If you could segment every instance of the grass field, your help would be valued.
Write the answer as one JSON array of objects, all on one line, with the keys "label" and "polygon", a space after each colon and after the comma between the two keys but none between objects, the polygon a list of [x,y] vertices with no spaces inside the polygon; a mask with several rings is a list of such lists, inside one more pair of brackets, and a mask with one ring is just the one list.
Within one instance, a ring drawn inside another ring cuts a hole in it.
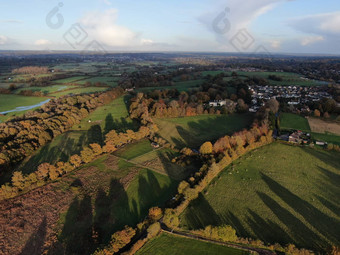
[{"label": "grass field", "polygon": [[206,141],[213,141],[224,135],[231,134],[246,127],[252,123],[252,115],[248,114],[244,114],[240,115],[205,115],[190,117],[160,119],[154,120],[159,127],[159,135],[179,148],[187,146],[192,148],[196,148]]},{"label": "grass field", "polygon": [[294,243],[299,247],[304,247],[320,251],[324,250],[332,244],[339,246],[340,226],[339,202],[340,188],[340,168],[339,153],[292,146],[274,143],[247,154],[235,162],[219,175],[196,200],[192,202],[181,216],[181,227],[197,229],[209,225],[231,224],[236,230],[239,236],[257,238],[267,243],[273,243],[277,242],[281,244]]},{"label": "grass field", "polygon": [[22,91],[27,90],[31,90],[35,92],[42,92],[46,94],[52,93],[64,90],[73,87],[71,87],[64,85],[51,85],[53,86],[39,87],[28,87],[22,88],[15,90],[15,93],[18,94]]},{"label": "grass field", "polygon": [[129,144],[115,152],[114,154],[117,156],[130,160],[137,157],[149,152],[153,150],[151,143],[149,140],[145,139],[136,143]]},{"label": "grass field", "polygon": [[329,143],[340,145],[340,137],[339,135],[335,135],[330,133],[320,134],[321,133],[316,133],[312,132],[311,134],[313,139],[318,140],[320,140]]},{"label": "grass field", "polygon": [[[137,129],[137,124],[133,123],[127,116],[128,115],[124,101],[124,97],[120,97],[106,106],[100,107],[90,114],[86,119],[82,120],[80,124],[76,125],[69,131],[60,135],[52,140],[53,141],[38,150],[30,157],[24,160],[17,168],[25,173],[29,173],[36,170],[39,164],[46,162],[53,164],[59,161],[67,161],[72,154],[77,154],[81,151],[83,147],[93,143],[97,143],[102,144],[104,140],[104,135],[109,131],[113,129],[124,131],[127,129]],[[10,173],[1,179],[1,183],[8,181],[12,173]],[[88,119],[92,119],[92,123],[88,123]],[[109,114],[110,118],[106,118]]]},{"label": "grass field", "polygon": [[108,85],[113,87],[118,85],[117,84],[118,78],[114,77],[106,77],[100,76],[98,77],[94,77],[82,80],[77,82],[79,84],[85,84],[87,82],[95,83],[97,82],[106,83]]},{"label": "grass field", "polygon": [[296,114],[288,113],[281,113],[280,116],[280,125],[281,129],[290,129],[299,130],[303,131],[310,132],[310,128],[308,122],[309,121],[305,118]]},{"label": "grass field", "polygon": [[72,89],[59,92],[49,94],[50,96],[59,97],[66,95],[73,94],[89,93],[100,92],[104,91],[108,89],[107,87],[77,87],[79,88],[74,88]]},{"label": "grass field", "polygon": [[188,91],[189,89],[193,89],[198,87],[202,84],[204,80],[200,79],[198,80],[194,80],[184,81],[174,82],[174,85],[170,86],[154,87],[149,87],[139,88],[135,91],[140,92],[147,92],[155,90],[175,89],[176,89],[181,92],[184,91]]},{"label": "grass field", "polygon": [[[86,118],[84,119],[78,124],[73,127],[73,130],[90,130],[91,126],[98,125],[101,127],[103,132],[106,133],[113,129],[120,131],[125,131],[126,129],[130,129],[137,130],[137,124],[132,121],[129,117],[126,102],[128,102],[128,96],[123,96],[114,100],[108,104],[98,108],[93,112]],[[88,121],[91,120],[91,122]]]},{"label": "grass field", "polygon": [[61,84],[74,83],[78,81],[80,81],[87,78],[87,76],[75,76],[73,77],[72,77],[56,80],[53,81],[54,83]]},{"label": "grass field", "polygon": [[[43,97],[32,97],[16,95],[6,94],[0,94],[0,113],[3,112],[13,110],[17,108],[18,107],[24,107],[29,106],[36,105],[47,100],[49,98]],[[20,108],[22,109],[17,109],[18,111],[8,113],[4,116],[0,116],[0,121],[6,121],[9,117],[14,116],[16,116],[24,114],[27,110],[28,109]],[[35,109],[39,107],[37,107],[32,109],[31,110]]]},{"label": "grass field", "polygon": [[[287,85],[287,86],[291,85],[300,86],[316,86],[321,85],[321,83],[317,81],[312,80],[308,80],[301,78],[301,75],[295,73],[281,72],[251,72],[237,71],[236,73],[238,74],[239,78],[243,79],[249,77],[253,77],[253,76],[267,79],[270,85],[278,85],[282,86]],[[229,76],[231,76],[231,72],[215,71],[206,71],[202,72],[203,77],[209,75],[210,75],[214,76],[219,74],[224,73]],[[269,74],[270,75],[275,75],[282,78],[282,81],[275,81],[268,79]]]},{"label": "grass field", "polygon": [[[86,228],[82,225],[94,226],[99,235],[100,243],[107,243],[114,232],[123,228],[125,225],[134,226],[141,220],[145,218],[150,207],[157,206],[162,206],[176,191],[178,182],[172,180],[168,177],[149,170],[137,167],[113,156],[105,156],[98,159],[85,167],[83,171],[81,182],[85,184],[86,180],[84,177],[90,178],[84,187],[82,193],[86,192],[90,196],[88,199],[88,210],[75,206],[71,205],[67,211],[60,216],[59,224],[63,229],[59,236],[59,240],[66,243],[70,240],[65,236],[72,235],[73,231],[78,232],[77,235],[82,235],[86,234]],[[74,245],[83,245],[84,240],[75,240]],[[97,172],[96,177],[92,174],[86,175],[88,171]],[[90,218],[85,222],[82,220],[87,213]],[[93,214],[89,212],[91,207],[94,212]],[[79,198],[73,200],[78,202]],[[79,173],[74,173],[78,177]],[[81,213],[82,217],[78,217]]]},{"label": "grass field", "polygon": [[157,255],[174,255],[172,254],[181,255],[193,254],[198,255],[215,255],[219,254],[238,255],[249,254],[248,252],[241,250],[235,249],[220,245],[205,242],[176,236],[164,233],[163,233],[151,240],[140,250],[135,254],[140,255],[148,254]]}]

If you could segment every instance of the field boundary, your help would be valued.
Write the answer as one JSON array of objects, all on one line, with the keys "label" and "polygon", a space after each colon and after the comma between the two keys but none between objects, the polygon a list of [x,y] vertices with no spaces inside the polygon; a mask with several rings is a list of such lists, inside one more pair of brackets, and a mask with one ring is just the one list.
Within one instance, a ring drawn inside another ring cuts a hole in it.
[{"label": "field boundary", "polygon": [[164,224],[161,224],[161,232],[181,237],[205,242],[224,246],[231,248],[242,250],[249,252],[252,254],[268,255],[273,254],[277,254],[269,250],[257,248],[247,247],[243,246],[233,243],[224,242],[215,240],[213,240],[200,236],[189,233],[177,230],[168,230]]}]

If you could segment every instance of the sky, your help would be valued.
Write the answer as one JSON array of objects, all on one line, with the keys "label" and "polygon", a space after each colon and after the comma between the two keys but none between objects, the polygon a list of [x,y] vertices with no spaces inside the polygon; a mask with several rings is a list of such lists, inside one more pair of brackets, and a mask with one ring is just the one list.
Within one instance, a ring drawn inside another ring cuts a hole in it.
[{"label": "sky", "polygon": [[93,50],[106,52],[117,51],[133,52],[138,51],[187,51],[210,52],[255,52],[317,54],[340,54],[340,0],[334,0],[188,0],[134,0],[29,0],[0,0],[0,50],[71,50],[82,51]]}]

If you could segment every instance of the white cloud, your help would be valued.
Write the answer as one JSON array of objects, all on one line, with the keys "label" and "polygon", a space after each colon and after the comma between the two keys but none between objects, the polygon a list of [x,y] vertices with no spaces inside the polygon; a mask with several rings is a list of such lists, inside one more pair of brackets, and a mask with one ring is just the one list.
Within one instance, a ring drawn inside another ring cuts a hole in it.
[{"label": "white cloud", "polygon": [[[204,14],[198,18],[200,22],[207,26],[208,30],[215,34],[216,40],[221,44],[223,44],[229,47],[229,50],[234,50],[228,41],[235,36],[242,29],[246,29],[249,33],[250,37],[248,39],[257,43],[252,44],[254,45],[259,44],[262,42],[257,42],[258,38],[256,38],[251,31],[251,25],[257,18],[271,10],[281,3],[287,2],[292,0],[246,0],[242,1],[242,3],[238,0],[230,0],[226,2],[225,0],[215,0],[213,4],[214,8],[208,11]],[[214,21],[218,20],[218,17],[222,17],[219,26],[223,31],[219,31],[215,27]],[[223,30],[224,24],[222,19],[226,19],[226,23],[230,25],[230,29]],[[274,48],[280,46],[277,42],[273,45]],[[223,13],[225,15],[223,18]]]},{"label": "white cloud", "polygon": [[340,36],[340,11],[335,12],[319,14],[315,15],[311,15],[291,20],[289,23],[289,25],[297,30],[302,32],[309,33],[326,36]]},{"label": "white cloud", "polygon": [[281,46],[281,41],[277,40],[274,40],[270,42],[270,44],[271,48],[275,49],[279,49]]},{"label": "white cloud", "polygon": [[324,37],[322,36],[313,36],[311,37],[307,37],[302,39],[301,44],[302,46],[306,46],[317,42],[325,40],[324,39]]},{"label": "white cloud", "polygon": [[116,9],[108,9],[103,12],[95,11],[87,13],[80,21],[81,24],[85,30],[91,37],[99,42],[112,47],[119,46],[129,46],[135,44],[138,36],[136,33],[125,27],[121,26],[117,24],[118,12]]},{"label": "white cloud", "polygon": [[4,45],[8,43],[9,40],[8,37],[1,35],[0,36],[0,45]]},{"label": "white cloud", "polygon": [[141,44],[144,45],[152,45],[154,43],[153,40],[149,39],[141,39]]},{"label": "white cloud", "polygon": [[48,40],[44,39],[40,39],[36,41],[35,42],[34,44],[38,46],[42,46],[51,45],[52,43]]}]

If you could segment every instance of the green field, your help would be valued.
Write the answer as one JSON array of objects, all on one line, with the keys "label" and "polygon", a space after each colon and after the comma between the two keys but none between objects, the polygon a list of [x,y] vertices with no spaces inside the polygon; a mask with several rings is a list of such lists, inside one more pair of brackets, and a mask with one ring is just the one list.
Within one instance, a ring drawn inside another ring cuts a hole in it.
[{"label": "green field", "polygon": [[[237,71],[238,78],[244,79],[245,78],[252,77],[256,77],[263,78],[267,79],[270,85],[274,85],[285,86],[283,85],[292,86],[316,86],[321,85],[321,83],[317,81],[304,79],[301,75],[295,73],[281,72],[251,72]],[[228,76],[231,76],[231,72],[217,71],[206,71],[202,72],[202,77],[209,75],[215,76],[216,75],[223,73]],[[268,79],[269,74],[270,75],[275,75],[282,78],[282,81],[276,81]]]},{"label": "green field", "polygon": [[238,255],[249,254],[248,252],[241,250],[231,248],[224,246],[201,241],[187,238],[182,238],[178,236],[163,233],[146,243],[141,250],[140,250],[135,254],[140,255],[145,254],[160,255],[174,255],[172,254],[181,255],[187,255],[191,254],[200,255],[215,255],[219,254]]},{"label": "green field", "polygon": [[[72,189],[75,195],[73,201],[69,207],[61,216],[58,225],[60,229],[58,239],[61,244],[59,252],[52,254],[91,254],[97,245],[88,234],[89,229],[95,229],[98,235],[97,241],[101,244],[107,244],[112,234],[127,225],[134,227],[139,222],[145,218],[150,207],[157,206],[163,206],[166,201],[176,192],[178,182],[172,180],[168,177],[149,170],[137,167],[113,156],[106,155],[98,159],[72,174],[64,180],[60,180],[59,189],[68,190]],[[80,183],[87,183],[84,186]]]},{"label": "green field", "polygon": [[317,133],[312,132],[311,134],[312,138],[316,140],[320,140],[325,142],[334,144],[339,145],[340,145],[340,136],[328,133],[325,134]]},{"label": "green field", "polygon": [[15,91],[16,94],[18,94],[22,91],[27,90],[31,90],[35,92],[42,92],[46,94],[52,93],[64,90],[73,87],[71,87],[64,85],[51,85],[53,86],[39,87],[30,87],[20,88],[16,90]]},{"label": "green field", "polygon": [[281,129],[288,129],[299,130],[307,132],[310,132],[310,129],[309,124],[307,119],[299,115],[290,113],[281,113],[280,116],[280,125]]},{"label": "green field", "polygon": [[[47,144],[38,150],[30,157],[24,160],[17,168],[25,173],[29,173],[36,170],[39,164],[46,162],[53,164],[59,161],[67,161],[72,154],[77,154],[81,151],[83,147],[93,143],[103,144],[105,134],[113,129],[124,131],[127,129],[137,129],[137,124],[133,123],[127,116],[128,115],[124,101],[124,97],[120,97],[109,104],[98,108],[79,124],[75,125],[72,130],[62,134],[53,139],[49,144]],[[6,177],[2,178],[1,183],[8,181],[11,174]],[[91,124],[87,121],[91,119]],[[106,117],[110,115],[110,119]]]},{"label": "green field", "polygon": [[236,115],[205,115],[190,117],[156,119],[155,121],[159,128],[159,135],[178,148],[188,146],[192,148],[196,148],[206,141],[213,141],[224,135],[229,135],[250,125],[252,121],[252,115],[248,114]]},{"label": "green field", "polygon": [[294,243],[299,247],[309,248],[314,250],[323,251],[331,245],[340,246],[340,224],[339,204],[340,186],[340,168],[339,153],[274,143],[247,154],[236,161],[220,174],[196,200],[192,202],[181,216],[181,227],[192,229],[202,228],[207,225],[214,225],[227,224],[231,225],[236,229],[239,236],[256,238],[268,243],[279,243],[283,245],[290,243]]},{"label": "green field", "polygon": [[57,80],[55,80],[52,82],[59,84],[74,83],[76,82],[87,78],[86,76],[75,76],[71,77]]},{"label": "green field", "polygon": [[189,89],[193,89],[198,87],[203,84],[203,81],[205,80],[199,79],[199,80],[195,80],[183,81],[174,82],[174,85],[170,86],[154,87],[147,87],[139,88],[135,91],[140,92],[149,92],[155,90],[175,89],[176,89],[181,92],[184,91],[188,91]]},{"label": "green field", "polygon": [[50,96],[59,97],[71,94],[76,94],[89,93],[100,92],[104,91],[108,89],[107,87],[77,87],[79,88],[75,88],[68,90],[66,90],[59,92],[49,94]]},{"label": "green field", "polygon": [[109,131],[113,129],[120,131],[126,131],[126,129],[130,129],[137,130],[137,124],[132,121],[129,117],[127,107],[127,103],[129,99],[129,96],[123,96],[114,100],[110,103],[106,105],[99,107],[86,118],[85,118],[78,124],[73,127],[74,130],[88,130],[95,125],[99,125],[102,129],[105,134]]},{"label": "green field", "polygon": [[[16,95],[8,94],[0,94],[0,112],[3,112],[16,109],[18,107],[22,107],[35,105],[47,100],[49,98],[43,97],[32,97]],[[0,116],[0,121],[6,121],[9,117],[14,116],[16,116],[24,114],[28,110],[24,109],[18,109],[18,111],[8,113],[4,116]],[[35,109],[39,107],[37,107],[32,109],[31,110]]]},{"label": "green field", "polygon": [[114,153],[117,156],[130,160],[136,157],[140,156],[153,150],[151,143],[149,140],[145,139],[136,143],[129,144],[120,149]]},{"label": "green field", "polygon": [[85,84],[87,82],[95,83],[98,82],[105,83],[110,86],[113,87],[117,86],[117,82],[118,78],[114,77],[106,77],[101,76],[97,77],[94,77],[87,79],[82,80],[76,83],[81,84]]}]

